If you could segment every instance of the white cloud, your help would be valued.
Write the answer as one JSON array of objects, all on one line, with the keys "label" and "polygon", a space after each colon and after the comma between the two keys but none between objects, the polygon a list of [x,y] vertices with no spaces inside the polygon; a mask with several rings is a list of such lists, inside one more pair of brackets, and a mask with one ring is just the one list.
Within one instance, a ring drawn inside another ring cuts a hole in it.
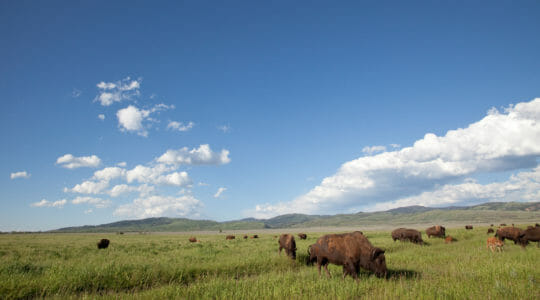
[{"label": "white cloud", "polygon": [[94,173],[93,179],[101,181],[110,181],[115,179],[124,177],[126,174],[126,170],[122,168],[118,167],[107,167],[103,169],[95,172]]},{"label": "white cloud", "polygon": [[126,167],[127,165],[127,163],[125,162],[121,162],[117,163],[117,166],[122,167]]},{"label": "white cloud", "polygon": [[10,174],[10,178],[12,179],[23,178],[30,178],[31,175],[25,171],[21,171],[19,172],[15,172]]},{"label": "white cloud", "polygon": [[[306,194],[299,197],[290,202],[257,205],[251,213],[257,217],[267,217],[285,213],[297,212],[310,213],[333,212],[346,209],[372,207],[378,203],[392,203],[401,199],[411,205],[436,194],[422,194],[428,192],[439,193],[438,200],[433,200],[430,205],[448,202],[442,195],[448,195],[451,190],[479,187],[471,183],[453,184],[475,174],[516,170],[524,168],[534,168],[538,165],[537,161],[540,156],[540,103],[540,97],[529,102],[524,102],[507,108],[502,112],[492,108],[483,119],[470,125],[466,128],[448,131],[443,137],[430,133],[426,134],[423,139],[416,141],[412,147],[406,147],[399,150],[363,157],[344,163],[336,174],[323,179],[321,183]],[[527,195],[521,195],[526,199],[536,193],[530,190]],[[438,191],[438,187],[447,185],[447,190]],[[459,199],[459,195],[449,197]]]},{"label": "white cloud", "polygon": [[65,154],[57,159],[56,164],[57,164],[64,168],[73,169],[83,167],[98,167],[101,163],[100,158],[95,155],[82,157],[76,157],[71,154]]},{"label": "white cloud", "polygon": [[224,187],[220,187],[214,195],[214,198],[219,198],[222,194],[223,192],[227,190],[228,189]]},{"label": "white cloud", "polygon": [[81,91],[75,88],[73,89],[71,94],[73,98],[78,98],[82,93]]},{"label": "white cloud", "polygon": [[370,146],[372,147],[367,146],[362,149],[362,152],[367,154],[370,155],[371,155],[378,152],[382,152],[386,151],[386,147],[384,146]]},{"label": "white cloud", "polygon": [[129,100],[136,96],[140,94],[139,90],[141,81],[141,79],[136,80],[132,80],[128,77],[120,81],[114,82],[101,82],[97,84],[99,92],[94,101],[99,102],[103,106],[109,106],[116,102],[119,102],[125,100]]},{"label": "white cloud", "polygon": [[67,200],[65,199],[52,202],[49,201],[45,199],[40,200],[42,201],[36,202],[31,204],[32,207],[53,207],[62,208],[67,202]]},{"label": "white cloud", "polygon": [[194,123],[190,121],[189,123],[184,125],[182,122],[172,121],[171,120],[167,126],[167,130],[168,129],[174,130],[182,132],[188,131],[194,127],[192,126],[196,125]]},{"label": "white cloud", "polygon": [[114,186],[108,193],[111,197],[116,197],[133,192],[137,192],[139,193],[141,197],[145,197],[155,192],[155,187],[150,185],[144,184],[143,184],[139,186],[132,186],[125,184],[121,184]]},{"label": "white cloud", "polygon": [[114,212],[115,216],[142,218],[166,216],[173,217],[188,217],[192,218],[199,215],[198,211],[201,206],[202,208],[202,203],[191,195],[184,195],[180,197],[164,196],[158,196],[156,195],[147,197],[135,199],[132,203],[119,206]]},{"label": "white cloud", "polygon": [[153,167],[149,167],[138,165],[134,168],[126,172],[126,179],[129,184],[136,181],[142,183],[151,183],[161,185],[185,186],[189,186],[193,183],[186,172],[173,172],[168,174],[164,174],[174,170],[174,167],[169,167],[163,164],[159,164]]},{"label": "white cloud", "polygon": [[398,148],[402,147],[401,146],[400,144],[390,144],[391,147],[395,149]]},{"label": "white cloud", "polygon": [[225,133],[227,133],[231,131],[231,127],[228,125],[221,125],[217,127],[217,129]]},{"label": "white cloud", "polygon": [[111,203],[111,201],[106,199],[90,197],[77,197],[71,201],[72,203],[77,205],[80,204],[85,204],[92,205],[97,208],[103,208],[108,207]]},{"label": "white cloud", "polygon": [[105,121],[105,115],[104,114],[100,114],[99,113],[98,118],[103,121],[104,119]]},{"label": "white cloud", "polygon": [[151,108],[147,110],[138,108],[132,105],[117,111],[118,126],[119,126],[121,131],[134,132],[142,136],[147,137],[148,133],[147,126],[145,126],[145,121],[156,121],[150,118],[150,114],[164,110],[174,108],[173,105],[158,104]]},{"label": "white cloud", "polygon": [[158,162],[171,165],[215,165],[226,164],[230,162],[229,151],[225,149],[218,153],[211,150],[208,144],[198,146],[200,147],[195,149],[195,148],[190,150],[186,147],[176,150],[168,150],[162,155],[157,159]]},{"label": "white cloud", "polygon": [[85,181],[80,184],[75,185],[73,188],[69,189],[65,188],[63,192],[70,192],[84,194],[100,194],[104,192],[107,187],[108,189],[109,183],[108,181],[97,181],[99,182],[91,181]]}]

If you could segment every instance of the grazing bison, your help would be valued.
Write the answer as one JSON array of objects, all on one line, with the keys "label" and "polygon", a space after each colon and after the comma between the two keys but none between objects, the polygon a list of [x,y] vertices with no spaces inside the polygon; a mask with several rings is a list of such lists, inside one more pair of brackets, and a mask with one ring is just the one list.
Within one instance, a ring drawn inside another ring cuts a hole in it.
[{"label": "grazing bison", "polygon": [[331,234],[320,237],[315,244],[310,246],[308,250],[311,262],[317,261],[319,276],[321,272],[321,266],[324,266],[327,276],[331,277],[327,267],[329,263],[343,266],[343,279],[347,275],[351,275],[354,279],[358,281],[358,273],[361,267],[367,270],[373,271],[377,277],[381,277],[386,276],[387,270],[385,261],[384,250],[374,247],[362,233],[358,232],[339,234]]},{"label": "grazing bison", "polygon": [[474,229],[473,228],[473,226],[471,225],[467,225],[466,224],[465,229],[470,230]]},{"label": "grazing bison", "polygon": [[300,239],[305,240],[307,237],[307,235],[303,233],[299,233],[298,235]]},{"label": "grazing bison", "polygon": [[451,236],[447,236],[445,239],[445,243],[451,243],[457,240],[455,239]]},{"label": "grazing bison", "polygon": [[246,239],[248,238],[248,235],[244,235],[243,238]]},{"label": "grazing bison", "polygon": [[514,241],[515,245],[519,243],[523,248],[526,244],[520,237],[524,234],[524,231],[518,228],[514,227],[504,227],[497,230],[495,236],[496,237],[503,241],[507,239]]},{"label": "grazing bison", "polygon": [[491,228],[490,227],[487,231],[487,234],[494,233],[494,230]]},{"label": "grazing bison", "polygon": [[540,247],[540,227],[535,227],[529,226],[532,227],[525,230],[524,230],[522,235],[520,235],[521,244],[524,245],[528,244],[530,242],[538,242],[537,247]]},{"label": "grazing bison", "polygon": [[193,243],[196,242],[197,242],[197,241],[196,237],[193,237],[193,236],[189,238],[189,241]]},{"label": "grazing bison", "polygon": [[257,239],[258,237],[258,235],[254,234],[256,235],[251,236],[252,239]]},{"label": "grazing bison", "polygon": [[109,245],[110,241],[107,239],[101,239],[97,244],[98,249],[106,249]]},{"label": "grazing bison", "polygon": [[295,240],[293,235],[289,234],[282,234],[280,237],[278,242],[279,246],[279,255],[281,255],[282,248],[283,249],[285,249],[286,254],[294,260],[295,258],[296,260],[296,249],[297,251]]},{"label": "grazing bison", "polygon": [[500,226],[503,227],[508,225],[505,223],[501,223]]},{"label": "grazing bison", "polygon": [[227,235],[226,238],[226,240],[231,240],[235,239],[235,236],[233,235]]},{"label": "grazing bison", "polygon": [[422,245],[424,243],[423,242],[420,231],[413,229],[399,228],[394,230],[391,234],[394,241],[398,240],[403,241],[409,240],[411,242]]},{"label": "grazing bison", "polygon": [[428,238],[431,238],[432,236],[444,238],[445,236],[445,227],[438,225],[434,226],[433,226],[426,229],[426,233],[428,236]]},{"label": "grazing bison", "polygon": [[501,251],[503,250],[502,247],[504,246],[504,242],[495,237],[489,237],[487,240],[487,248],[494,252],[496,248],[497,251]]}]

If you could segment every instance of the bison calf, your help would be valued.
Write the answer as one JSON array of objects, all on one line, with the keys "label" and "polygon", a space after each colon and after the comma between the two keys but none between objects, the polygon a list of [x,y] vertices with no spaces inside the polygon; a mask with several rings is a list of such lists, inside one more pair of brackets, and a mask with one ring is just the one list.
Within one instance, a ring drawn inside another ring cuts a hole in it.
[{"label": "bison calf", "polygon": [[97,244],[98,249],[106,249],[109,245],[110,241],[107,239],[101,239]]},{"label": "bison calf", "polygon": [[447,236],[445,239],[445,243],[451,243],[457,240],[455,239],[451,236]]},{"label": "bison calf", "polygon": [[502,248],[504,245],[503,241],[502,241],[495,237],[489,237],[487,240],[487,248],[494,252],[496,248],[497,251],[502,251]]},{"label": "bison calf", "polygon": [[281,255],[282,248],[283,249],[285,249],[286,254],[294,260],[295,258],[296,260],[296,249],[297,251],[295,240],[293,235],[289,234],[282,234],[280,237],[278,242],[279,246],[279,255]]}]

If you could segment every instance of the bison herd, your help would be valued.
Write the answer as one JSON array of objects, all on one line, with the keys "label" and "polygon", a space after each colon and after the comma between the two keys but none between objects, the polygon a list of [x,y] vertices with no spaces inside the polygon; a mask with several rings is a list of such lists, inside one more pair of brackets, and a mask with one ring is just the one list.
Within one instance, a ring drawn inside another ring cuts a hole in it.
[{"label": "bison herd", "polygon": [[[323,267],[328,277],[331,277],[327,267],[329,263],[343,266],[343,278],[349,275],[357,281],[360,268],[373,272],[378,277],[386,277],[387,271],[384,250],[372,245],[364,234],[358,230],[350,233],[334,234],[329,234],[319,237],[316,242],[307,248],[308,256],[308,264],[317,264],[319,276],[321,275],[321,267]],[[523,230],[514,226],[510,227],[502,226],[497,229],[494,236],[487,239],[487,248],[493,252],[502,250],[505,239],[511,240],[523,247],[532,242],[537,242],[540,248],[540,223]],[[391,236],[394,241],[408,241],[415,244],[424,245],[421,232],[415,229],[399,228],[391,231]],[[284,249],[287,256],[294,260],[296,256],[297,247],[293,234],[281,234],[278,241],[279,247],[279,256]],[[453,237],[447,236],[445,227],[438,225],[426,228],[427,238],[436,237],[444,238],[446,243],[451,243],[457,241]],[[101,239],[97,244],[98,249],[104,249],[108,247],[110,242],[108,239]],[[225,240],[235,240],[235,235],[227,235]],[[298,237],[305,240],[307,235],[299,232]],[[193,236],[189,238],[190,242],[200,242]],[[473,225],[465,225],[466,230],[473,230]],[[494,233],[493,229],[489,227],[487,234]],[[252,235],[250,239],[256,239],[259,235]],[[248,235],[242,237],[247,240]]]}]

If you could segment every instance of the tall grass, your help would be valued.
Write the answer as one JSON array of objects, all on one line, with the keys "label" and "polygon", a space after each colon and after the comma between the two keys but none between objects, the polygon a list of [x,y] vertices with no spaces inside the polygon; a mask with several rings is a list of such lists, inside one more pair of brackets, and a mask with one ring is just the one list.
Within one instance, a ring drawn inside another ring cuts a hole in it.
[{"label": "tall grass", "polygon": [[[0,298],[54,297],[155,298],[317,298],[347,298],[458,299],[468,298],[497,299],[540,299],[540,249],[531,244],[524,250],[510,242],[506,243],[504,253],[491,253],[486,248],[486,227],[470,231],[449,228],[447,232],[459,241],[446,245],[442,239],[428,239],[423,235],[429,245],[421,246],[410,243],[393,242],[389,232],[364,232],[373,244],[386,250],[386,258],[389,274],[388,279],[380,279],[363,270],[358,283],[348,277],[343,281],[341,267],[330,265],[331,278],[319,277],[315,266],[306,266],[307,248],[322,234],[310,234],[307,240],[297,240],[298,260],[293,262],[283,254],[278,256],[277,239],[270,235],[260,235],[261,239],[247,239],[225,240],[225,234],[197,236],[201,243],[190,243],[186,235],[44,234],[26,235],[0,235]],[[95,243],[103,237],[112,240],[108,249],[98,250]]]}]

